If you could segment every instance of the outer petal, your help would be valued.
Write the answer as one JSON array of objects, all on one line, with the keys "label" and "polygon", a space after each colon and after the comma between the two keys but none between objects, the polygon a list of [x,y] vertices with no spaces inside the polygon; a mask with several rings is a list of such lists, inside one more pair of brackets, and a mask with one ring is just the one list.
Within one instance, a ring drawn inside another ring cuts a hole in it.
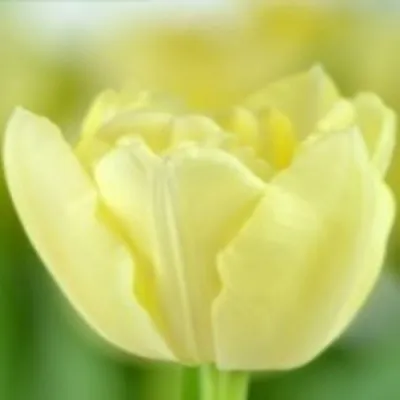
[{"label": "outer petal", "polygon": [[344,131],[351,129],[354,125],[356,114],[354,106],[352,102],[344,99],[340,99],[332,105],[331,109],[327,113],[321,120],[317,123],[316,132],[312,134],[313,136],[318,135]]},{"label": "outer petal", "polygon": [[356,123],[361,129],[373,163],[382,174],[385,174],[390,164],[392,157],[396,139],[396,117],[395,113],[384,105],[384,104],[376,95],[368,93],[364,93],[357,96],[354,101],[354,105],[356,110]]},{"label": "outer petal", "polygon": [[109,154],[99,165],[96,172],[96,180],[109,206],[120,221],[125,221],[125,229],[132,241],[146,257],[153,272],[155,283],[170,331],[170,335],[181,358],[191,362],[210,362],[214,360],[214,349],[211,328],[211,304],[219,292],[220,286],[215,262],[217,251],[227,243],[251,213],[264,188],[264,183],[244,167],[233,157],[218,150],[208,150],[190,146],[180,150],[163,159],[158,158],[142,145],[134,145],[130,147],[122,147]]},{"label": "outer petal", "polygon": [[87,115],[82,125],[82,132],[81,137],[83,141],[85,141],[93,139],[100,128],[105,124],[113,119],[118,113],[143,109],[148,105],[149,99],[149,95],[147,92],[127,93],[122,92],[118,93],[111,90],[106,90],[98,95],[91,106]]},{"label": "outer petal", "polygon": [[184,262],[186,282],[193,314],[193,325],[201,361],[215,361],[215,356],[211,320],[211,310],[213,302],[220,291],[220,282],[217,271],[216,258],[218,252],[235,234],[252,213],[263,192],[265,184],[233,157],[217,150],[202,150],[194,147],[173,156],[168,172],[165,176],[171,198],[170,203],[165,210],[175,216],[176,229],[181,233],[182,253]]},{"label": "outer petal", "polygon": [[146,92],[117,92],[110,90],[106,90],[98,95],[93,102],[82,124],[81,133],[76,148],[76,152],[82,162],[89,167],[105,153],[109,150],[110,144],[105,138],[99,136],[99,131],[105,126],[109,125],[113,120],[117,119],[119,125],[118,128],[121,129],[121,124],[126,124],[126,116],[135,115],[136,111],[145,109],[149,102],[150,98],[150,94]]},{"label": "outer petal", "polygon": [[219,267],[224,290],[216,301],[213,314],[217,349],[217,363],[221,368],[236,369],[282,369],[298,366],[310,360],[334,339],[350,321],[370,290],[376,278],[383,260],[387,238],[393,218],[393,203],[386,189],[370,167],[362,140],[356,131],[340,134],[333,134],[315,141],[313,145],[303,150],[289,169],[283,172],[269,185],[264,198],[243,229],[219,255]]},{"label": "outer petal", "polygon": [[156,330],[151,319],[135,298],[132,287],[134,265],[129,253],[122,243],[106,228],[96,215],[99,205],[97,194],[91,183],[57,128],[45,119],[37,117],[25,111],[19,110],[14,114],[7,128],[5,143],[5,163],[7,179],[16,207],[31,239],[46,264],[70,300],[100,334],[121,348],[145,357],[168,359],[174,358],[164,340]]},{"label": "outer petal", "polygon": [[335,102],[339,99],[339,94],[332,81],[319,66],[315,66],[306,73],[295,75],[270,85],[265,89],[251,96],[246,100],[245,105],[251,109],[256,111],[268,108],[274,108],[287,115],[296,129],[299,138],[303,138],[312,132],[316,124],[330,109]]}]

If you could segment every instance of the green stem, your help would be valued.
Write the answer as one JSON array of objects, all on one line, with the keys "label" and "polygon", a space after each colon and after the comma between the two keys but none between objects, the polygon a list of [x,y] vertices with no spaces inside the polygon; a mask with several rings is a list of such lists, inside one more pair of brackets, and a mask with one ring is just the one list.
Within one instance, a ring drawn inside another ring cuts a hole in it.
[{"label": "green stem", "polygon": [[221,371],[210,365],[207,365],[199,368],[200,379],[200,400],[247,400],[248,374],[240,372],[225,371]]}]

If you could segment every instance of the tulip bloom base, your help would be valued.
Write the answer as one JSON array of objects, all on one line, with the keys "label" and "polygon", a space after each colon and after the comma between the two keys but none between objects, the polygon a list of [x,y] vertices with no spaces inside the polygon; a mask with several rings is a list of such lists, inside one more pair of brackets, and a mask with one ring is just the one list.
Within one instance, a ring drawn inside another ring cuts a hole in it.
[{"label": "tulip bloom base", "polygon": [[199,368],[200,396],[200,400],[243,400],[247,399],[248,378],[248,374],[244,372],[221,371],[211,365],[206,365]]}]

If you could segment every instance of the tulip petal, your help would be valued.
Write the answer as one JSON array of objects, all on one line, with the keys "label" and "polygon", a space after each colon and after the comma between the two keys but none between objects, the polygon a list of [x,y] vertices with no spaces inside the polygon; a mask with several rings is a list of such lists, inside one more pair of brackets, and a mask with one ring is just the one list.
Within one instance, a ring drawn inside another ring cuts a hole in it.
[{"label": "tulip petal", "polygon": [[204,116],[192,114],[192,115],[179,116],[174,122],[172,132],[172,147],[185,142],[195,142],[202,146],[212,147],[217,148],[223,141],[226,136],[219,126],[211,119]]},{"label": "tulip petal", "polygon": [[143,111],[139,112],[131,111],[121,113],[103,127],[98,133],[98,137],[111,143],[117,140],[122,140],[128,136],[140,138],[155,152],[163,152],[170,144],[170,128],[173,119],[171,115],[165,112]]},{"label": "tulip petal", "polygon": [[211,312],[212,304],[220,290],[220,283],[217,271],[216,256],[218,252],[236,233],[252,213],[260,198],[265,188],[265,183],[254,175],[235,158],[219,150],[202,150],[193,146],[173,156],[171,160],[169,176],[172,201],[170,205],[172,211],[176,216],[177,227],[181,235],[186,271],[186,282],[190,297],[191,308],[193,312],[193,326],[201,359],[210,362],[215,360],[211,321]]},{"label": "tulip petal", "polygon": [[122,349],[150,358],[173,359],[173,354],[155,327],[152,320],[135,298],[132,288],[132,282],[136,279],[132,259],[124,244],[107,228],[98,215],[100,205],[97,193],[91,182],[57,128],[47,120],[36,116],[26,111],[17,110],[8,125],[5,141],[5,167],[7,179],[15,205],[33,243],[51,272],[70,300],[93,327],[104,337]]},{"label": "tulip petal", "polygon": [[[81,133],[75,151],[79,158],[87,167],[91,168],[96,161],[109,150],[111,142],[100,133],[106,129],[110,129],[110,123],[112,123],[112,131],[118,130],[112,134],[115,136],[122,130],[126,129],[127,120],[131,119],[136,116],[138,110],[144,110],[149,102],[150,94],[147,92],[117,92],[110,90],[106,90],[98,95],[93,102],[82,124]],[[136,126],[132,126],[128,133],[132,133]],[[117,127],[113,122],[117,120]]]},{"label": "tulip petal", "polygon": [[251,96],[246,100],[245,105],[256,112],[266,108],[272,108],[286,114],[295,127],[298,137],[302,139],[312,132],[316,124],[329,110],[332,106],[339,98],[339,94],[333,82],[319,66],[315,66],[306,73],[298,74],[275,83],[270,84],[267,88]]},{"label": "tulip petal", "polygon": [[354,101],[357,116],[356,123],[361,129],[373,163],[384,176],[391,162],[395,145],[396,137],[396,116],[394,112],[385,106],[383,102],[375,95],[371,93],[364,93],[357,96]]},{"label": "tulip petal", "polygon": [[349,129],[354,126],[355,116],[355,109],[353,104],[351,101],[340,99],[332,105],[332,107],[322,119],[318,122],[317,126],[316,131],[313,135],[327,134],[334,132],[340,132]]},{"label": "tulip petal", "polygon": [[242,230],[219,255],[219,267],[223,289],[214,306],[213,315],[217,353],[217,363],[221,369],[285,369],[301,365],[317,355],[343,330],[363,302],[375,281],[383,260],[386,242],[393,218],[393,202],[386,188],[370,165],[361,135],[356,131],[323,136],[301,151],[291,167],[280,174],[269,184],[264,198]]},{"label": "tulip petal", "polygon": [[189,362],[211,362],[214,358],[213,342],[211,332],[211,305],[220,289],[215,260],[218,251],[235,233],[251,213],[264,188],[264,183],[243,166],[233,157],[221,151],[188,146],[179,150],[162,159],[155,156],[141,143],[127,147],[117,148],[101,161],[96,171],[96,180],[109,207],[124,227],[132,241],[150,262],[160,297],[160,302],[169,327],[169,332],[180,358]]},{"label": "tulip petal", "polygon": [[113,119],[117,114],[136,111],[144,108],[148,105],[149,95],[147,92],[128,93],[120,92],[118,93],[111,90],[106,90],[98,95],[93,102],[86,117],[83,121],[81,139],[84,141],[88,141],[94,138],[99,130],[107,123]]}]

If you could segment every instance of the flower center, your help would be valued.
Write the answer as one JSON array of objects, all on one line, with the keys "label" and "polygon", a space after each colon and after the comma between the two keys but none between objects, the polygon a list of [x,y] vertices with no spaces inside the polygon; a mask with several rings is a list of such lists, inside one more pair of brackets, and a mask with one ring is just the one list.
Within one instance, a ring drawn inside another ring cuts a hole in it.
[{"label": "flower center", "polygon": [[290,165],[297,147],[298,143],[293,125],[286,115],[276,109],[268,109],[255,113],[243,108],[236,108],[227,116],[221,118],[219,122],[228,132],[232,132],[236,136],[238,145],[252,148],[259,159],[265,161],[273,170],[278,171],[286,168]]},{"label": "flower center", "polygon": [[76,150],[81,159],[88,165],[93,164],[115,145],[128,145],[133,141],[142,141],[156,154],[163,156],[182,146],[193,144],[202,147],[220,148],[238,158],[257,175],[268,181],[274,174],[290,165],[298,145],[294,127],[289,118],[277,109],[271,108],[255,112],[241,107],[236,107],[222,115],[207,116],[159,111],[157,108],[144,106],[134,103],[131,109],[127,106],[121,109],[115,108],[111,110],[111,114],[101,122],[99,112],[99,106],[93,108],[91,112],[91,130],[84,129]]}]

